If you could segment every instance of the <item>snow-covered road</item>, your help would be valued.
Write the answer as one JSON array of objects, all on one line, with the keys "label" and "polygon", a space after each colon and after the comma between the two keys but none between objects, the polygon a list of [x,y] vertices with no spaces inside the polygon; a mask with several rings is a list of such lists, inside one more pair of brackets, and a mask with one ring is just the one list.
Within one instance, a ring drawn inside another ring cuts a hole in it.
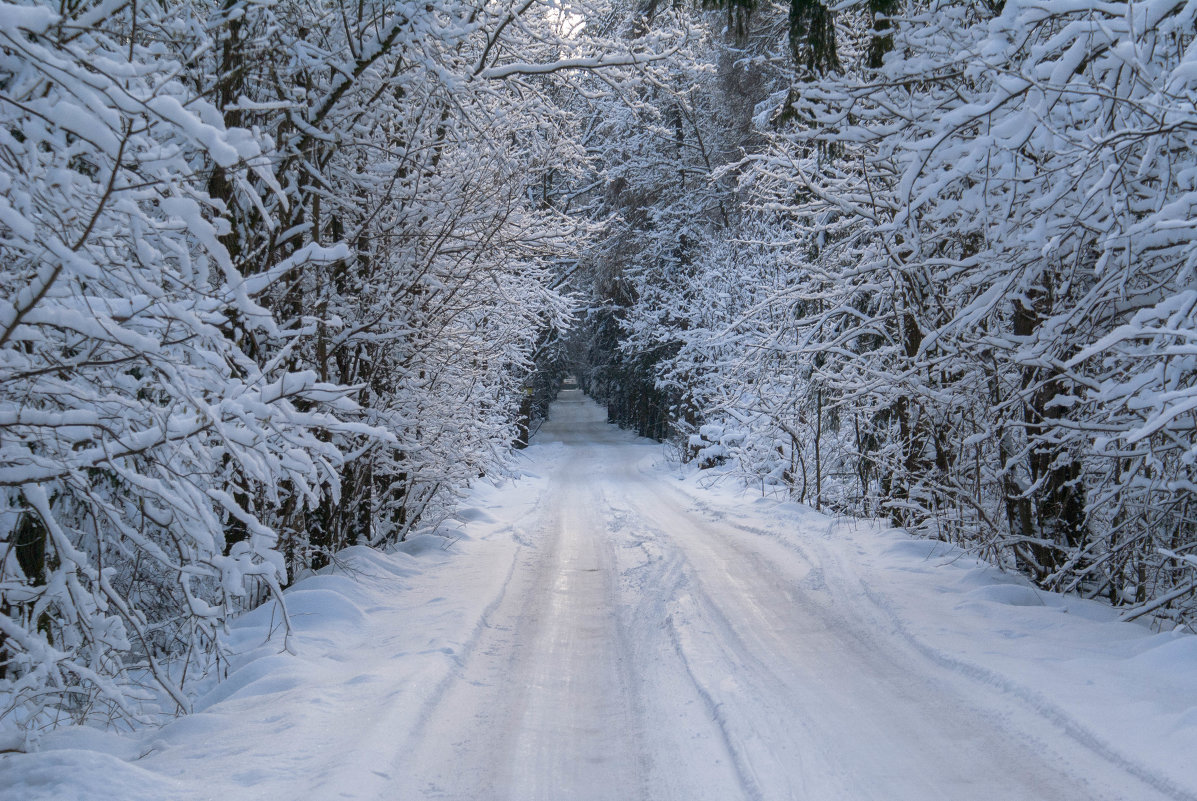
[{"label": "snow-covered road", "polygon": [[[1098,800],[1197,799],[1192,753],[1197,727],[1193,639],[1112,622],[1101,607],[1038,593],[943,546],[781,505],[704,492],[658,468],[660,447],[606,425],[602,408],[567,390],[531,449],[530,476],[518,488],[485,492],[463,516],[461,544],[435,548],[427,543],[389,557],[349,554],[357,577],[315,576],[292,591],[292,613],[312,617],[300,633],[301,657],[259,653],[203,703],[206,711],[139,738],[93,741],[78,733],[50,741],[50,750],[0,762],[0,798],[306,799],[512,801],[715,801]],[[243,625],[247,649],[262,627]]]},{"label": "snow-covered road", "polygon": [[565,392],[540,440],[559,441],[568,449],[542,498],[521,563],[478,648],[414,745],[402,796],[547,801],[562,799],[772,799],[926,801],[933,799],[1145,799],[1164,796],[1061,733],[1043,717],[1011,710],[1009,700],[914,651],[829,548],[807,554],[720,519],[659,472],[643,469],[644,448],[605,423],[605,413],[576,393]]}]

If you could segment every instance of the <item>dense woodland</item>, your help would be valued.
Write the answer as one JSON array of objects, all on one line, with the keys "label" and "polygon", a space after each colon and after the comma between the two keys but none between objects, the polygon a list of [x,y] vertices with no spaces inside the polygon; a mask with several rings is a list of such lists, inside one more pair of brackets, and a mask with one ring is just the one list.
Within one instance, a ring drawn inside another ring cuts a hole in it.
[{"label": "dense woodland", "polygon": [[132,725],[190,709],[192,683],[224,670],[224,625],[353,545],[386,546],[444,518],[470,483],[504,476],[566,374],[575,373],[618,423],[669,443],[680,459],[831,513],[887,518],[918,533],[959,542],[1047,587],[1101,598],[1163,626],[1197,619],[1197,475],[1197,2],[890,0],[619,4],[510,0],[30,0],[0,4],[0,723],[33,731],[69,721]]}]

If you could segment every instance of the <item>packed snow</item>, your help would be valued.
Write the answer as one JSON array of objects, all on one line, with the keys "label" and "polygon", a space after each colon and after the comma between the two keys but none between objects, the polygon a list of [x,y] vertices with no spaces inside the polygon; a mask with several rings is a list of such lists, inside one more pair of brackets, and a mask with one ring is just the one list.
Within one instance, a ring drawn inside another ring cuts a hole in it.
[{"label": "packed snow", "polygon": [[914,539],[883,524],[840,519],[708,481],[715,473],[671,465],[661,446],[606,424],[606,411],[574,390],[565,390],[528,451],[522,479],[474,489],[455,523],[415,537],[388,553],[350,547],[329,570],[295,584],[286,594],[294,631],[285,640],[272,604],[236,622],[237,664],[227,680],[210,688],[193,713],[159,729],[121,735],[75,728],[47,734],[37,752],[0,755],[0,798],[4,801],[430,799],[782,800],[1197,800],[1197,638],[1116,620],[1117,613],[1100,604],[1044,592],[945,543]]}]

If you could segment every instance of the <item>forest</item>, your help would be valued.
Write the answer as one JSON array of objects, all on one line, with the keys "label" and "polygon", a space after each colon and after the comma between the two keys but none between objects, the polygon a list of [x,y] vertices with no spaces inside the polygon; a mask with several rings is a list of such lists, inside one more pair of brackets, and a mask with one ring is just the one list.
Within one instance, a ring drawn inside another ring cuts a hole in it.
[{"label": "forest", "polygon": [[1197,0],[783,0],[637,0],[3,0],[0,24],[0,727],[34,731],[74,721],[128,728],[190,710],[195,680],[227,670],[227,623],[254,607],[276,602],[286,629],[285,588],[355,544],[384,548],[446,518],[468,486],[508,476],[565,376],[572,374],[617,424],[664,443],[673,459],[834,515],[887,519],[917,535],[953,542],[1048,589],[1106,600],[1126,619],[1191,628],[1197,611]]}]

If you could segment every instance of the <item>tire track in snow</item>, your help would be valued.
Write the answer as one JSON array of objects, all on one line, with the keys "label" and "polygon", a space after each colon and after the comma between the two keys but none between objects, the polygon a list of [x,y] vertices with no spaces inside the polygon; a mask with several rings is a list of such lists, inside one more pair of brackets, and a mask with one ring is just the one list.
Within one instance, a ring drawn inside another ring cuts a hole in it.
[{"label": "tire track in snow", "polygon": [[528,547],[522,544],[517,547],[499,592],[484,609],[482,614],[465,641],[453,654],[454,666],[433,688],[422,704],[415,726],[408,735],[408,740],[414,742],[418,741],[448,692],[455,684],[466,679],[464,667],[473,656],[478,645],[487,630],[493,627],[492,618],[507,597],[517,570]]},{"label": "tire track in snow", "polygon": [[[837,716],[858,716],[860,727],[883,726],[875,731],[861,731],[871,740],[901,747],[902,735],[917,736],[886,705],[910,709],[913,722],[929,711],[937,723],[920,722],[916,728],[950,754],[957,742],[967,741],[973,729],[1000,731],[1002,721],[976,707],[963,706],[961,699],[945,700],[942,689],[896,669],[892,654],[868,625],[854,625],[849,618],[813,599],[794,576],[786,576],[774,562],[748,549],[723,526],[709,522],[675,501],[682,493],[664,483],[647,488],[644,481],[628,501],[646,518],[653,521],[658,537],[685,551],[695,576],[702,572],[721,582],[702,591],[706,620],[722,619],[719,636],[726,639],[728,652],[740,657],[737,675],[755,684],[756,693],[790,709],[794,720],[805,722],[803,715],[816,714],[808,726],[772,729],[772,747],[792,739],[797,751],[820,756],[817,763],[805,760],[817,777],[798,795],[760,778],[756,781],[767,798],[869,798],[886,799],[914,797],[867,776],[869,756],[853,745],[851,727],[833,725]],[[991,750],[1033,766],[1008,780],[1003,771],[989,766],[991,785],[984,798],[1098,798],[1107,796],[1075,777],[1061,780],[1042,758],[1035,757],[1031,737],[971,747],[963,756],[979,765],[991,765]],[[828,657],[812,660],[831,677],[809,672],[801,647],[787,649],[784,636],[799,644],[807,633],[830,652]],[[729,693],[696,675],[725,728],[733,732]],[[771,640],[770,618],[753,597],[758,588],[736,577],[758,576],[760,585],[768,589],[781,622]],[[911,792],[927,779],[903,770],[904,757],[895,752],[876,756],[889,763],[877,772],[895,771]],[[837,688],[834,673],[875,677]],[[839,737],[848,755],[820,748],[821,742]],[[769,713],[761,708],[736,712],[759,724]],[[956,767],[956,783],[966,788],[972,780],[968,768]],[[760,776],[755,766],[770,755],[756,752],[744,774]],[[710,612],[721,607],[736,608],[737,627],[730,625],[728,614]],[[1027,795],[1030,788],[1056,787],[1048,796]],[[939,725],[963,735],[955,738],[935,731]],[[692,557],[701,551],[700,541],[707,552],[697,568]],[[811,698],[811,692],[829,694],[830,702]],[[687,658],[690,664],[702,663],[705,653]],[[860,702],[856,695],[867,697],[876,710]],[[1010,782],[1029,782],[1019,791]],[[787,661],[796,674],[787,676]],[[828,731],[817,730],[833,721]],[[734,567],[714,569],[718,563]],[[933,792],[934,782],[923,789]],[[844,763],[837,769],[827,763]],[[747,641],[735,629],[744,630]]]},{"label": "tire track in snow", "polygon": [[468,801],[534,801],[538,799],[584,799],[657,800],[649,791],[647,778],[653,750],[643,735],[643,704],[637,694],[637,667],[631,663],[629,638],[620,630],[617,575],[611,540],[596,530],[590,512],[602,506],[582,476],[592,472],[584,458],[559,467],[529,529],[535,531],[503,598],[488,611],[482,649],[475,648],[460,672],[461,679],[443,691],[426,727],[416,734],[415,774],[406,787],[420,797],[446,797]]},{"label": "tire track in snow", "polygon": [[[671,599],[666,605],[672,610],[666,620],[670,643],[686,676],[702,700],[733,765],[743,797],[755,800],[800,797],[794,784],[804,785],[802,766],[815,752],[826,761],[826,756],[817,745],[818,735],[799,717],[786,717],[768,704],[799,691],[779,665],[761,657],[759,651],[741,636],[740,629],[754,630],[751,625],[742,626],[731,620],[702,580],[690,554],[680,547],[652,510],[661,502],[661,494],[654,495],[647,507],[634,501],[636,492],[628,497],[633,506],[624,515],[641,521],[641,528],[652,535],[650,542],[670,556],[661,563],[671,565],[676,576],[671,582],[655,581],[650,591]],[[799,748],[792,735],[799,730],[808,748]],[[745,707],[754,707],[748,716]],[[696,527],[704,521],[692,521]]]},{"label": "tire track in snow", "polygon": [[[692,582],[692,573],[683,554],[675,548],[665,552],[660,531],[643,525],[636,528],[653,537],[639,541],[635,546],[645,554],[647,562],[632,569],[638,571],[651,567],[651,573],[647,578],[641,576],[634,589],[643,596],[636,609],[645,605],[644,598],[652,597],[657,602],[650,605],[663,611],[672,608],[665,616],[663,625],[668,634],[671,649],[691,687],[701,702],[711,723],[717,731],[720,749],[733,768],[736,780],[743,797],[752,801],[765,801],[766,797],[751,765],[745,758],[728,723],[722,704],[696,673],[692,658],[683,644],[681,630],[677,623],[679,598],[686,597]],[[608,508],[615,511],[614,517],[621,522],[616,531],[628,527],[628,522],[637,519],[630,509],[618,506],[606,497]]]}]

